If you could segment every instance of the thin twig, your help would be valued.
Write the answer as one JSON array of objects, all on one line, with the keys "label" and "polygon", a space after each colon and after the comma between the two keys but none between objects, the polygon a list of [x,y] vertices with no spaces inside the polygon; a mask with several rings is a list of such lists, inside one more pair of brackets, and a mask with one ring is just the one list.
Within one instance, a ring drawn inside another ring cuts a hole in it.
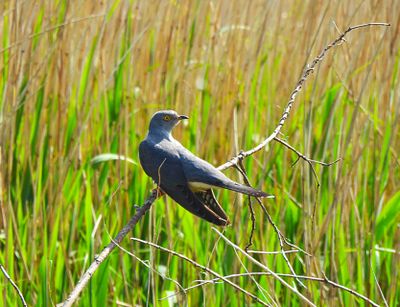
[{"label": "thin twig", "polygon": [[299,158],[301,158],[307,162],[312,163],[314,163],[329,167],[330,166],[336,163],[342,159],[340,157],[332,162],[324,162],[308,158],[308,157],[301,153],[289,144],[283,140],[277,137],[275,137],[274,140],[282,144],[297,154]]},{"label": "thin twig", "polygon": [[116,242],[111,238],[112,242],[114,242],[117,247],[124,252],[130,256],[138,261],[145,266],[151,271],[155,273],[160,276],[161,276],[161,278],[168,280],[175,284],[180,290],[180,292],[182,292],[186,294],[185,292],[185,288],[177,281],[171,278],[160,272],[147,263],[148,261],[143,260],[131,252],[126,249]]},{"label": "thin twig", "polygon": [[[269,299],[265,296],[268,295],[270,300],[271,300],[272,305],[278,306],[278,303],[276,302],[275,301],[271,294],[265,288],[261,286],[259,282],[258,283],[256,279],[254,276],[250,276],[250,278],[254,283],[258,289],[265,299]],[[235,254],[237,259],[246,273],[249,273],[249,271],[246,266],[244,262],[241,258],[238,251],[234,249]]]},{"label": "thin twig", "polygon": [[[290,245],[286,238],[274,222],[268,211],[259,198],[255,198],[260,206],[264,212],[265,216],[266,215],[269,222],[272,226],[274,230],[278,237],[278,241],[281,249],[283,258],[292,274],[296,276],[296,274],[289,260],[286,255],[284,248],[284,243],[289,246],[294,247],[294,245]],[[306,286],[298,279],[295,280],[304,288],[306,288]],[[303,251],[303,250],[296,246],[295,248],[299,249],[299,250]]]},{"label": "thin twig", "polygon": [[251,198],[248,194],[248,203],[250,212],[251,222],[251,230],[248,242],[245,248],[246,252],[253,244],[253,237],[256,226],[255,214],[251,200]]},{"label": "thin twig", "polygon": [[[247,245],[246,244],[245,250],[247,251],[249,247],[253,246],[253,237],[255,229],[255,215],[251,201],[251,198],[248,194],[248,203],[250,212],[251,222],[251,229]],[[246,184],[247,185],[251,187],[249,180],[242,162],[240,159],[238,165],[235,165],[235,167],[241,174]]]},{"label": "thin twig", "polygon": [[374,306],[379,307],[379,304],[376,303],[371,300],[365,296],[361,294],[360,294],[354,290],[339,284],[332,281],[327,278],[325,274],[324,273],[324,278],[322,278],[324,282],[334,287],[345,290],[357,297],[361,298],[369,303]]},{"label": "thin twig", "polygon": [[[365,301],[374,306],[380,306],[371,300],[367,297],[349,288],[334,282],[325,277],[324,278],[318,277],[299,275],[295,275],[283,273],[277,273],[275,274],[281,277],[298,278],[306,280],[321,282],[325,283],[333,287],[346,291],[359,298]],[[272,275],[268,272],[250,272],[246,273],[240,273],[223,276],[227,279],[238,277],[255,276],[253,275],[266,276]],[[211,283],[216,283],[220,280],[217,278],[207,280],[198,280],[194,281],[199,283],[192,286],[184,289],[185,292],[206,284]],[[176,292],[172,294],[161,299],[160,300],[166,299],[175,296],[181,292]]]},{"label": "thin twig", "polygon": [[158,249],[162,251],[167,252],[174,256],[176,256],[188,262],[194,266],[222,280],[230,285],[236,289],[242,292],[253,299],[257,302],[265,306],[269,306],[268,304],[263,301],[253,294],[242,288],[238,285],[227,279],[223,276],[209,268],[196,262],[193,260],[183,255],[171,250],[151,242],[136,238],[131,238],[131,240],[145,244]]},{"label": "thin twig", "polygon": [[251,254],[255,254],[272,255],[279,255],[284,253],[286,254],[293,253],[297,253],[300,251],[296,249],[293,250],[273,251],[265,251],[251,250],[247,250],[247,253]]},{"label": "thin twig", "polygon": [[27,306],[27,304],[24,297],[22,293],[16,284],[9,275],[2,264],[0,264],[0,268],[6,278],[13,287],[17,292],[17,293],[20,298],[22,305],[25,307]]},{"label": "thin twig", "polygon": [[377,279],[376,275],[371,265],[371,270],[373,274],[374,278],[376,284],[380,294],[383,300],[385,306],[388,307],[389,307],[388,303],[383,293],[379,283]]},{"label": "thin twig", "polygon": [[335,161],[331,162],[328,163],[316,160],[311,159],[306,156],[297,150],[292,146],[285,141],[275,136],[274,140],[280,143],[292,151],[297,154],[298,157],[292,165],[293,166],[298,162],[300,158],[307,162],[310,166],[317,183],[318,188],[320,186],[320,182],[317,174],[315,169],[313,165],[313,163],[320,164],[320,165],[328,167],[336,163],[342,159],[340,158],[336,159]]}]

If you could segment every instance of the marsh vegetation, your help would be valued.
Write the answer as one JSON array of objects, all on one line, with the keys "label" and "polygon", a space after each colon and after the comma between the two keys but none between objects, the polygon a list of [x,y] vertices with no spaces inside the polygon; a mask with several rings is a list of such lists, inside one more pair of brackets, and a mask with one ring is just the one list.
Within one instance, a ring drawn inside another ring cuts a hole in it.
[{"label": "marsh vegetation", "polygon": [[[331,52],[309,78],[279,136],[309,158],[327,162],[341,158],[340,162],[328,167],[315,164],[317,180],[308,164],[301,160],[294,164],[298,156],[277,142],[243,161],[251,185],[276,196],[276,200],[263,200],[274,222],[287,239],[308,253],[297,251],[286,254],[295,272],[300,275],[328,278],[369,298],[378,304],[395,306],[400,301],[400,137],[399,20],[400,1],[329,2],[315,1],[117,1],[3,1],[0,6],[0,260],[25,297],[29,305],[50,306],[63,301],[94,258],[135,212],[134,204],[141,205],[155,186],[139,166],[123,161],[106,162],[93,167],[91,159],[100,153],[117,153],[138,161],[138,144],[145,137],[150,116],[158,109],[173,109],[190,116],[190,120],[175,129],[174,134],[186,147],[214,165],[222,164],[238,153],[259,144],[277,125],[290,95],[306,63],[350,25],[374,21],[390,22],[391,28],[368,28],[350,34],[345,42]],[[201,280],[214,278],[181,258],[139,242],[126,239],[120,245],[135,256],[116,249],[94,275],[78,302],[82,306],[188,305],[226,306],[247,305],[254,301],[224,282],[211,283],[162,299]],[[181,254],[223,275],[261,271],[260,267],[224,241],[210,225],[187,212],[168,198],[160,198],[129,236],[152,242]],[[254,201],[255,227],[252,250],[278,253],[251,255],[276,273],[292,274],[280,251],[279,239],[260,207]],[[248,244],[251,222],[247,197],[227,191],[216,191],[217,197],[233,224],[222,232],[232,242],[243,248]],[[302,305],[302,301],[278,280],[267,275],[231,276],[231,281],[269,304]],[[316,305],[350,306],[367,304],[351,293],[314,280],[303,280],[305,289],[294,278],[282,277]],[[20,300],[6,278],[0,280],[2,305],[12,306]],[[231,167],[225,173],[239,182],[243,176]]]}]

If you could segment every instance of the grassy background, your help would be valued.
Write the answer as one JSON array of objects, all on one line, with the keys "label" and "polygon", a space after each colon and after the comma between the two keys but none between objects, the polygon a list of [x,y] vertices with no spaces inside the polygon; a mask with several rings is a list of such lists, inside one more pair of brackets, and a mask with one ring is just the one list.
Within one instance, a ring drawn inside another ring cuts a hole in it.
[{"label": "grassy background", "polygon": [[[28,1],[1,1],[0,9],[0,261],[23,292],[29,305],[52,306],[65,298],[93,259],[134,213],[133,204],[141,204],[153,186],[140,167],[121,162],[106,163],[95,169],[89,162],[95,155],[107,152],[119,153],[138,160],[138,143],[145,137],[150,116],[158,109],[172,108],[190,116],[190,121],[175,130],[175,137],[198,155],[218,166],[240,151],[258,144],[277,124],[287,100],[303,68],[338,32],[332,21],[342,30],[351,25],[372,21],[391,22],[392,28],[370,28],[351,33],[346,42],[331,52],[308,81],[282,131],[281,137],[314,160],[331,161],[341,156],[342,162],[328,168],[316,166],[321,185],[317,187],[309,166],[301,160],[292,168],[296,156],[277,142],[244,162],[253,185],[276,195],[276,200],[264,202],[277,226],[293,242],[312,254],[295,253],[287,255],[298,274],[328,277],[369,297],[380,304],[384,303],[378,287],[392,307],[400,302],[400,156],[399,1],[220,1]],[[192,305],[247,305],[250,299],[224,283],[207,285],[167,300],[159,300],[178,288],[175,283],[162,277],[122,251],[115,251],[96,273],[80,300],[82,306],[111,306],[187,304]],[[177,251],[223,274],[260,270],[220,240],[209,224],[189,214],[168,198],[157,201],[147,216],[137,226],[131,234]],[[126,239],[124,247],[185,287],[208,276],[179,259]],[[251,227],[246,197],[220,190],[216,195],[234,223],[225,230],[225,235],[242,247],[246,245]],[[299,299],[270,276],[236,277],[234,282],[271,304],[300,305]],[[305,282],[307,288],[300,291],[318,305],[366,305],[350,294],[316,282]],[[253,249],[278,252],[280,246],[276,235],[260,209],[254,204],[257,224]],[[277,272],[290,273],[281,255],[258,255],[258,259]],[[1,304],[9,306],[19,301],[7,279],[1,277]],[[237,172],[232,169],[225,171],[233,179],[242,180]]]}]

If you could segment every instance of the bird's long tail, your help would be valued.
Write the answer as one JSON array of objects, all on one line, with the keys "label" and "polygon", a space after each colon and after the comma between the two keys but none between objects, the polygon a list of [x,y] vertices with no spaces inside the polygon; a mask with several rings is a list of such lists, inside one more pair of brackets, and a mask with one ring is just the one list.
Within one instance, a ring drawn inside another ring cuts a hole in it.
[{"label": "bird's long tail", "polygon": [[272,198],[276,197],[275,196],[253,188],[233,181],[225,181],[221,186],[221,187],[234,191],[244,194],[256,197]]}]

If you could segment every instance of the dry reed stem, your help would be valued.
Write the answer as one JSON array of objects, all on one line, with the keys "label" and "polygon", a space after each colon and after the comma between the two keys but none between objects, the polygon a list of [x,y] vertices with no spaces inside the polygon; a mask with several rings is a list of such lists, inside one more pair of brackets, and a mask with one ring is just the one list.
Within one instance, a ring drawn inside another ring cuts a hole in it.
[{"label": "dry reed stem", "polygon": [[[308,77],[313,71],[316,66],[325,56],[328,50],[344,41],[345,36],[352,31],[358,29],[371,26],[391,26],[387,23],[367,23],[350,27],[324,48],[322,52],[307,66],[291,94],[288,103],[278,124],[273,133],[269,136],[261,143],[255,147],[247,151],[241,153],[224,164],[218,167],[219,170],[224,170],[238,164],[239,160],[243,160],[245,158],[254,154],[262,149],[272,141],[279,133],[289,115],[295,99],[297,95],[301,90],[303,85]],[[66,300],[62,304],[62,306],[71,306],[75,302],[90,279],[99,266],[108,256],[117,245],[112,241],[100,254],[90,266],[80,279],[75,287]],[[127,235],[150,208],[156,199],[157,197],[157,190],[155,190],[149,198],[145,202],[142,207],[139,208],[136,213],[116,236],[115,241],[119,244],[126,235]],[[312,304],[311,302],[295,289],[282,280],[283,283],[298,294],[300,298]],[[269,221],[277,227],[269,217]],[[274,273],[276,278],[280,279],[281,278]],[[290,246],[292,246],[288,242],[284,242]],[[261,301],[259,302],[265,304],[265,303]]]},{"label": "dry reed stem", "polygon": [[72,19],[57,25],[49,27],[49,28],[43,30],[43,31],[33,34],[29,35],[29,36],[22,39],[0,50],[0,54],[4,53],[4,52],[19,46],[24,43],[37,37],[61,28],[77,23],[105,16],[105,14],[98,14],[94,15],[88,16],[85,17]]}]

